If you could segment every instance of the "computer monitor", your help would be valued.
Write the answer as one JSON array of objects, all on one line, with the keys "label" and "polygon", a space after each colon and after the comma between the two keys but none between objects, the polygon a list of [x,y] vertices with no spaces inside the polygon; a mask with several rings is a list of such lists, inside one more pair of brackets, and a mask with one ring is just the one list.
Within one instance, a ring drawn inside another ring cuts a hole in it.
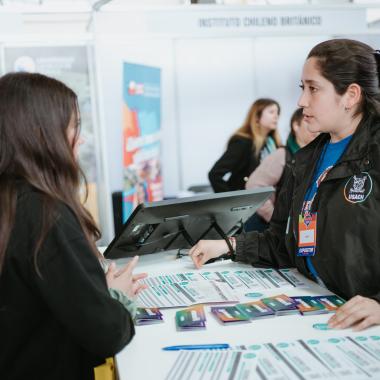
[{"label": "computer monitor", "polygon": [[247,190],[208,194],[190,197],[140,204],[128,219],[120,232],[113,240],[104,252],[104,256],[109,259],[114,259],[139,255],[150,254],[164,250],[189,248],[201,239],[224,239],[237,233],[241,230],[246,220],[255,213],[258,208],[263,204],[274,191],[273,187],[265,187],[251,190]]}]

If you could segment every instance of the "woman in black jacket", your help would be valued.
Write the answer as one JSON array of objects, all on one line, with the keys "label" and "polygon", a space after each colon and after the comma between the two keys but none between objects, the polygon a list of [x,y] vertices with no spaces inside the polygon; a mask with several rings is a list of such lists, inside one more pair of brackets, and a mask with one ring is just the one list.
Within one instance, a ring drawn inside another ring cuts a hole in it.
[{"label": "woman in black jacket", "polygon": [[[309,131],[322,133],[312,142],[296,153],[294,166],[288,175],[279,195],[269,229],[262,234],[254,232],[231,238],[235,259],[251,263],[277,267],[295,266],[302,273],[322,285],[350,300],[329,320],[330,325],[335,328],[343,328],[351,326],[358,330],[380,323],[380,262],[379,258],[380,246],[380,84],[380,52],[361,42],[343,39],[321,42],[311,50],[304,65],[301,82],[302,93],[299,100]],[[200,266],[211,258],[218,257],[228,249],[225,241],[200,241],[190,252],[196,267]]]},{"label": "woman in black jacket", "polygon": [[282,144],[277,129],[278,119],[280,112],[280,106],[275,100],[262,98],[255,101],[251,107],[242,126],[235,132],[228,142],[226,151],[213,166],[209,173],[209,179],[213,189],[216,192],[221,192],[239,190],[245,189],[245,183],[250,175],[265,157]]},{"label": "woman in black jacket", "polygon": [[131,275],[137,258],[119,272],[112,264],[105,275],[100,262],[102,258],[96,249],[95,240],[101,235],[90,215],[81,204],[78,189],[83,178],[77,160],[77,150],[81,143],[77,97],[73,91],[60,82],[39,74],[13,73],[0,77],[0,325],[0,373],[2,379],[56,379],[85,380],[94,378],[94,367],[102,363],[104,359],[117,353],[132,339],[134,332],[132,317],[129,310],[133,313],[133,298],[142,289],[136,280],[142,277]]}]

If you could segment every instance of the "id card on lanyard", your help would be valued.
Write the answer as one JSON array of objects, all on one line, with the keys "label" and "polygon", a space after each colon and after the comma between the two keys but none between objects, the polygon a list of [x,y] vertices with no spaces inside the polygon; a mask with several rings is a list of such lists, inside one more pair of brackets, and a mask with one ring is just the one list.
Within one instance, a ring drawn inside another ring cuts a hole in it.
[{"label": "id card on lanyard", "polygon": [[[316,255],[317,227],[317,212],[311,212],[313,202],[316,194],[318,190],[320,184],[323,180],[332,166],[329,166],[321,173],[315,181],[316,188],[314,193],[311,198],[309,197],[311,188],[309,188],[305,196],[305,198],[301,213],[299,216],[298,225],[298,238],[297,256],[306,257],[310,257]],[[327,145],[325,145],[322,151],[322,153],[316,169],[317,173],[321,161],[323,161],[325,154]]]},{"label": "id card on lanyard", "polygon": [[306,211],[302,217],[302,214],[299,215],[298,232],[299,239],[298,240],[297,256],[304,256],[302,257],[314,256],[316,252],[317,225],[317,212],[312,212]]}]

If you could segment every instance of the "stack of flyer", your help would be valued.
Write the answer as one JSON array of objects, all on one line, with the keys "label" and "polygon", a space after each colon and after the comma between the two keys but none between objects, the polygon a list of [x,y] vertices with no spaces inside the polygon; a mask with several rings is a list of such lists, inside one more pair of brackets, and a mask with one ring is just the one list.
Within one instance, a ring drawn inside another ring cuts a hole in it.
[{"label": "stack of flyer", "polygon": [[297,302],[293,299],[289,297],[284,294],[279,294],[281,295],[278,295],[261,299],[262,302],[267,306],[273,310],[277,316],[296,314],[299,314],[299,310],[297,307]]},{"label": "stack of flyer", "polygon": [[238,302],[238,298],[236,294],[234,294],[228,285],[222,282],[212,281],[185,281],[180,283],[176,283],[154,286],[150,286],[139,294],[137,300],[138,307],[153,308],[161,308],[184,307],[198,304],[215,303],[234,303]]},{"label": "stack of flyer", "polygon": [[162,323],[163,321],[163,316],[159,309],[155,308],[150,309],[148,308],[137,308],[135,319],[135,324],[138,325],[146,325],[151,324]]},{"label": "stack of flyer", "polygon": [[234,306],[218,307],[212,307],[211,311],[216,318],[222,323],[227,325],[232,324],[244,322],[249,322],[253,320],[271,317],[275,316],[275,312],[261,301],[256,301],[243,304],[238,304]]},{"label": "stack of flyer", "polygon": [[266,379],[271,380],[288,380],[292,379],[305,380],[324,380],[328,379],[359,380],[380,379],[380,336],[372,334],[361,334],[353,336],[284,341],[261,344],[255,343],[245,348],[218,350],[180,351],[166,379],[171,380],[183,379],[200,380],[239,380],[243,379],[258,380]]},{"label": "stack of flyer", "polygon": [[312,315],[334,312],[346,302],[337,295],[317,296],[299,296],[289,297],[285,294],[281,294],[270,297],[263,298],[260,300],[241,304],[237,304],[233,306],[220,306],[211,308],[212,313],[223,325],[231,325],[236,323],[247,322],[254,320],[276,316],[293,315],[293,314]]},{"label": "stack of flyer", "polygon": [[178,331],[184,331],[201,330],[206,328],[206,318],[203,306],[199,305],[193,307],[177,311],[175,316],[176,326]]},{"label": "stack of flyer", "polygon": [[334,312],[341,306],[346,302],[343,299],[335,295],[329,295],[325,296],[302,296],[290,297],[297,303],[297,307],[302,314],[303,315],[314,315],[327,313]]},{"label": "stack of flyer", "polygon": [[245,267],[238,267],[234,270],[188,272],[163,274],[151,276],[139,281],[149,286],[155,287],[165,285],[171,285],[177,283],[207,281],[216,281],[226,283],[232,289],[245,291],[247,290],[262,291],[270,289],[300,287],[301,289],[309,286],[295,268],[277,270],[270,268],[264,269],[256,268],[248,269]]},{"label": "stack of flyer", "polygon": [[233,324],[245,322],[250,322],[250,318],[236,306],[226,306],[224,307],[212,307],[211,310],[212,313],[221,323],[226,324]]}]

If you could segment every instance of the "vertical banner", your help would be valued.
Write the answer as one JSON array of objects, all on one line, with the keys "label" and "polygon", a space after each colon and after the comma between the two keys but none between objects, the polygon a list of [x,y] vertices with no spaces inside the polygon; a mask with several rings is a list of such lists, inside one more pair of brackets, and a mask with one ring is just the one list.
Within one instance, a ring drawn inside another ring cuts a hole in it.
[{"label": "vertical banner", "polygon": [[141,203],[162,200],[163,196],[163,190],[161,170],[161,134],[160,130],[161,118],[161,72],[159,68],[124,62],[123,71],[123,163],[123,221],[126,221],[137,205]]},{"label": "vertical banner", "polygon": [[84,144],[80,146],[79,155],[79,161],[88,182],[88,197],[85,205],[99,225],[99,212],[97,194],[97,165],[95,137],[93,118],[91,92],[88,62],[88,55],[87,46],[5,46],[4,53],[5,72],[37,72],[52,77],[61,81],[74,90],[78,97],[78,101],[81,115],[81,135],[84,140]]}]

